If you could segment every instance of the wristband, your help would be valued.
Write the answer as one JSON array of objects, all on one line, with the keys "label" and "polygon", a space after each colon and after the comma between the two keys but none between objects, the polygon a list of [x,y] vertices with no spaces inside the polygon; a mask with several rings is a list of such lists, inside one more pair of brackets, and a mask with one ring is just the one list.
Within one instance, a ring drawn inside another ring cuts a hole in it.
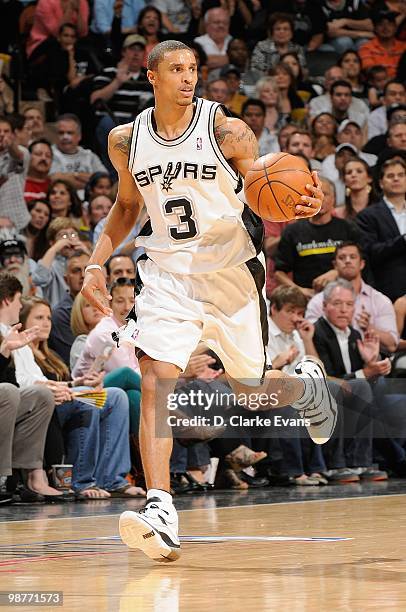
[{"label": "wristband", "polygon": [[85,272],[86,274],[89,270],[93,270],[93,269],[101,271],[102,269],[102,267],[100,265],[96,264],[90,264],[85,268]]}]

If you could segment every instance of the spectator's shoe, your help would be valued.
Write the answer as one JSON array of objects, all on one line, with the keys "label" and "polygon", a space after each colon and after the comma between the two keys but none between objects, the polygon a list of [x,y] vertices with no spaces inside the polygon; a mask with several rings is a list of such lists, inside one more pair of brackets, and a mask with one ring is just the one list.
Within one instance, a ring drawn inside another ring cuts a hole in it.
[{"label": "spectator's shoe", "polygon": [[361,481],[359,476],[354,469],[347,468],[339,468],[330,470],[324,473],[327,479],[329,484],[347,484]]},{"label": "spectator's shoe", "polygon": [[361,481],[384,481],[388,480],[388,475],[386,471],[382,471],[376,468],[372,467],[367,467],[363,468],[354,468],[354,472],[358,474]]},{"label": "spectator's shoe", "polygon": [[294,372],[304,381],[305,389],[303,397],[292,405],[295,409],[299,411],[300,416],[308,422],[307,429],[312,440],[317,444],[323,444],[331,438],[335,428],[337,417],[337,404],[330,391],[327,382],[325,369],[321,361],[313,356],[305,356],[297,365]]},{"label": "spectator's shoe", "polygon": [[137,327],[136,321],[132,318],[130,318],[125,325],[121,327],[116,331],[111,334],[113,341],[116,342],[118,348],[123,344],[128,344],[135,347],[136,345],[136,339],[138,335],[139,331]]},{"label": "spectator's shoe", "polygon": [[178,517],[176,511],[172,505],[165,504],[157,497],[151,497],[146,503],[145,507],[139,511],[126,511],[122,513],[120,517],[119,528],[121,539],[130,549],[139,549],[152,559],[158,562],[164,562],[164,563],[176,561],[180,556],[180,544],[178,536]]}]

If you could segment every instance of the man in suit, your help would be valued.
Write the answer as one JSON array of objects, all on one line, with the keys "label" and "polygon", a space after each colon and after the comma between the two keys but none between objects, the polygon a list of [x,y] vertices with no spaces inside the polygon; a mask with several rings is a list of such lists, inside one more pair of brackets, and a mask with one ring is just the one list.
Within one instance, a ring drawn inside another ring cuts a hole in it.
[{"label": "man in suit", "polygon": [[383,193],[382,199],[376,204],[365,209],[356,217],[356,221],[362,233],[361,242],[369,260],[375,283],[375,287],[394,301],[406,293],[406,204],[405,200],[406,190],[406,163],[399,157],[395,157],[386,161],[382,166],[379,173],[379,183]]},{"label": "man in suit", "polygon": [[379,339],[377,335],[366,333],[363,341],[360,334],[351,326],[355,305],[355,292],[351,283],[343,279],[339,279],[328,284],[323,292],[324,301],[323,306],[324,316],[317,321],[315,327],[314,344],[329,376],[347,381],[343,389],[341,416],[342,420],[336,437],[327,449],[327,463],[335,467],[342,467],[343,460],[348,467],[356,469],[361,479],[368,480],[386,480],[387,474],[372,467],[372,455],[374,400],[372,390],[369,381],[388,374],[391,368],[389,359],[379,360]]}]

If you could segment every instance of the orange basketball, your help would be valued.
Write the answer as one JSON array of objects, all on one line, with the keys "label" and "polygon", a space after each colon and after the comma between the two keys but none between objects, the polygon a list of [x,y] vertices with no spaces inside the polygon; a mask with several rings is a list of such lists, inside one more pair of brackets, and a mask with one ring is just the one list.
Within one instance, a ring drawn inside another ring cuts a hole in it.
[{"label": "orange basketball", "polygon": [[245,184],[244,189],[247,203],[254,212],[265,220],[280,222],[290,220],[295,217],[295,206],[300,203],[301,195],[310,195],[306,188],[306,184],[315,184],[305,161],[302,157],[283,152],[275,154],[268,154],[257,159],[252,167],[245,176]]}]

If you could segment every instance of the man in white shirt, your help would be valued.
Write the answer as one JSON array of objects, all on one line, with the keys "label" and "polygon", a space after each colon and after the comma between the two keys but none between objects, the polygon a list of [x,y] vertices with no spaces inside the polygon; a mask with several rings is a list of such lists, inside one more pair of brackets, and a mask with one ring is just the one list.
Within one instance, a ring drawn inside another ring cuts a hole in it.
[{"label": "man in white shirt", "polygon": [[230,18],[229,12],[220,7],[209,9],[206,13],[204,17],[206,32],[207,33],[194,39],[198,43],[199,43],[207,55],[208,59],[207,65],[209,70],[221,67],[229,63],[229,59],[227,55],[227,51],[228,45],[232,38],[229,32]]},{"label": "man in white shirt", "polygon": [[384,88],[383,105],[371,112],[368,117],[368,136],[369,140],[376,136],[385,134],[388,126],[387,111],[390,106],[394,104],[406,104],[406,90],[404,84],[394,79],[387,82]]},{"label": "man in white shirt", "polygon": [[[362,335],[371,330],[379,337],[381,348],[388,352],[395,352],[399,339],[396,324],[396,318],[394,308],[389,298],[363,281],[361,274],[365,266],[365,261],[360,246],[354,242],[346,241],[339,245],[336,249],[333,261],[333,266],[340,278],[350,282],[355,292],[355,304],[352,325]],[[314,324],[323,314],[323,293],[319,292],[307,303],[306,318]]]},{"label": "man in white shirt", "polygon": [[352,96],[352,90],[351,85],[347,81],[339,79],[332,83],[327,93],[312,99],[309,103],[309,114],[311,119],[323,112],[328,112],[333,114],[339,122],[347,118],[354,120],[363,127],[368,120],[369,110],[366,104],[361,100]]},{"label": "man in white shirt", "polygon": [[269,153],[276,153],[280,151],[278,140],[276,135],[271,133],[265,126],[265,119],[266,111],[264,103],[260,100],[249,98],[244,103],[242,107],[241,117],[253,131],[258,142],[260,157]]}]

